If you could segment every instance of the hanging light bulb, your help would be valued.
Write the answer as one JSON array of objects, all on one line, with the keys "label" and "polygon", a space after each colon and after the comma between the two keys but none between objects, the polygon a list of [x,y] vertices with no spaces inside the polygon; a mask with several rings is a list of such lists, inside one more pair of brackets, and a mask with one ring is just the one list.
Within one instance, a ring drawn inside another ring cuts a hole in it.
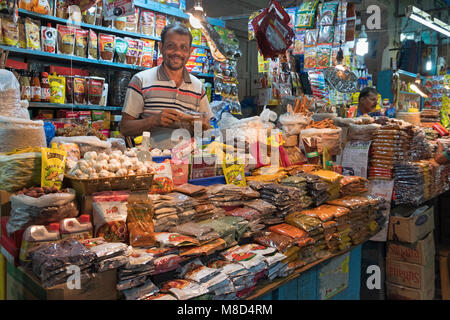
[{"label": "hanging light bulb", "polygon": [[356,44],[356,54],[359,56],[363,56],[368,53],[368,47],[369,47],[367,34],[365,32],[365,27],[366,26],[362,25],[361,30],[361,32],[358,37]]},{"label": "hanging light bulb", "polygon": [[428,58],[427,63],[426,61],[426,65],[425,67],[427,71],[430,71],[432,68],[432,63],[431,58]]},{"label": "hanging light bulb", "polygon": [[196,1],[192,9],[191,9],[187,12],[189,16],[189,21],[192,27],[196,29],[200,29],[202,28],[202,24],[201,22],[204,17],[204,11],[202,5],[202,0],[196,0]]}]

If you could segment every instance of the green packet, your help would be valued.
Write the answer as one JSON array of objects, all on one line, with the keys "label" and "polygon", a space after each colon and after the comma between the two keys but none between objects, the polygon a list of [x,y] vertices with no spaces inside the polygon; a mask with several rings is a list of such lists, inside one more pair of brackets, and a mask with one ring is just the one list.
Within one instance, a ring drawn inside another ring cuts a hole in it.
[{"label": "green packet", "polygon": [[122,38],[116,38],[115,41],[115,56],[116,62],[121,63],[125,63],[126,61],[126,54],[128,47],[128,42],[126,41]]}]

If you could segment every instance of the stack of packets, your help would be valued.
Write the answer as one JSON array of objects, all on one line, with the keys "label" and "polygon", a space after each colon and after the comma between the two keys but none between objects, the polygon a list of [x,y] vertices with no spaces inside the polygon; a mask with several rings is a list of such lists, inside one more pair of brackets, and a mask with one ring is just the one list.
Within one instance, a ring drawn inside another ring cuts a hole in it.
[{"label": "stack of packets", "polygon": [[322,226],[324,230],[324,236],[327,243],[328,250],[331,252],[335,252],[349,248],[351,245],[351,240],[349,236],[350,230],[348,215],[350,209],[325,204],[310,210],[305,210],[300,213],[319,219],[322,223]]},{"label": "stack of packets", "polygon": [[297,189],[301,190],[301,194],[302,196],[301,200],[301,204],[303,208],[307,208],[311,206],[313,203],[311,198],[308,194],[307,183],[306,178],[305,178],[301,176],[292,176],[284,178],[280,181],[281,186],[282,185],[298,188]]},{"label": "stack of packets", "polygon": [[273,233],[270,236],[281,252],[288,257],[282,262],[289,263],[299,260],[301,262],[300,265],[304,265],[315,260],[314,249],[315,240],[304,230],[292,225],[285,223],[269,227],[269,231]]},{"label": "stack of packets", "polygon": [[393,123],[384,126],[377,130],[375,137],[371,145],[371,152],[369,172],[369,178],[386,179],[392,179],[393,175],[393,169],[395,164],[406,159],[407,153],[410,147],[410,142],[412,135],[409,134],[412,127]]},{"label": "stack of packets", "polygon": [[[244,237],[251,237],[254,233],[259,231],[265,228],[265,224],[262,222],[263,218],[267,217],[267,213],[265,216],[259,211],[255,209],[248,207],[244,207],[228,211],[226,211],[225,215],[233,217],[237,217],[241,219],[245,219],[248,223],[247,224],[250,230],[249,234],[245,233]],[[256,199],[252,201],[259,201]],[[236,222],[238,220],[233,218]]]},{"label": "stack of packets", "polygon": [[183,266],[178,273],[178,276],[186,280],[192,281],[201,286],[204,290],[205,294],[210,293],[214,296],[220,296],[232,294],[236,291],[234,285],[232,281],[226,273],[221,271],[221,269],[209,267],[203,264],[201,260],[197,258]]},{"label": "stack of packets", "polygon": [[281,179],[285,178],[288,175],[285,168],[276,166],[265,166],[254,170],[251,172],[251,176],[246,177],[247,182],[253,181],[254,182],[277,183],[279,183]]},{"label": "stack of packets", "polygon": [[191,221],[196,214],[195,206],[198,204],[194,199],[186,195],[175,192],[163,195],[150,195],[152,200],[155,212],[153,220],[155,232],[161,232],[169,230],[170,228],[188,221]]},{"label": "stack of packets", "polygon": [[264,224],[265,225],[269,225],[271,220],[272,219],[276,218],[275,216],[277,209],[275,206],[261,199],[253,199],[255,200],[248,201],[244,203],[244,208],[254,209],[255,210],[259,212],[260,216],[260,222]]},{"label": "stack of packets", "polygon": [[225,185],[213,185],[208,187],[207,194],[211,203],[217,207],[229,207],[242,206],[244,202],[253,199],[259,198],[259,193],[255,191],[248,187],[241,187],[236,185],[229,184]]},{"label": "stack of packets", "polygon": [[222,208],[218,208],[211,203],[207,194],[207,189],[206,187],[189,184],[184,184],[176,187],[174,189],[175,192],[179,192],[191,197],[196,201],[197,205],[194,207],[196,212],[195,216],[193,218],[194,221],[199,221],[211,218],[216,215],[225,214]]},{"label": "stack of packets", "polygon": [[410,143],[410,147],[408,151],[408,159],[411,161],[416,161],[433,158],[433,148],[432,144],[428,141],[427,137],[423,129],[414,127],[412,130],[413,136]]},{"label": "stack of packets", "polygon": [[180,263],[185,260],[177,254],[177,250],[151,248],[153,249],[137,248],[129,247],[127,252],[128,262],[118,269],[118,281],[116,287],[125,297],[126,300],[141,300],[160,291],[152,281],[150,277],[159,274],[175,270],[180,267]]},{"label": "stack of packets", "polygon": [[412,205],[417,206],[426,200],[425,193],[426,185],[430,182],[425,180],[424,171],[418,162],[407,162],[395,165],[395,182],[394,186],[395,196],[395,205]]},{"label": "stack of packets", "polygon": [[340,195],[341,197],[357,195],[363,195],[368,192],[368,180],[362,177],[354,176],[346,176],[340,180]]},{"label": "stack of packets", "polygon": [[236,289],[236,295],[240,298],[249,295],[256,287],[258,281],[265,277],[269,277],[269,279],[274,279],[279,276],[283,276],[283,272],[287,269],[287,265],[281,261],[287,257],[281,253],[277,253],[275,248],[267,247],[257,244],[252,243],[239,246],[235,246],[221,253],[225,259],[232,263],[237,263],[243,266],[247,273],[244,275],[233,279],[233,283]]},{"label": "stack of packets", "polygon": [[318,176],[308,173],[297,173],[296,176],[302,177],[306,179],[307,185],[308,194],[311,198],[314,205],[317,206],[324,203],[328,199],[328,195],[327,191],[329,187],[327,183],[323,182]]},{"label": "stack of packets", "polygon": [[210,228],[218,234],[221,239],[225,240],[226,247],[236,244],[245,233],[250,230],[250,227],[248,221],[241,217],[229,216],[219,218],[206,220],[198,222],[198,225]]},{"label": "stack of packets", "polygon": [[346,215],[349,217],[351,231],[349,235],[352,241],[352,245],[357,245],[361,243],[369,237],[370,233],[370,224],[375,223],[376,213],[373,209],[372,211],[370,207],[377,203],[367,197],[355,196],[350,196],[335,200],[327,201],[327,205],[328,204],[336,206],[345,207],[351,211]]},{"label": "stack of packets", "polygon": [[421,113],[421,122],[423,123],[427,123],[432,124],[438,122],[440,122],[440,110],[430,109],[424,109]]},{"label": "stack of packets", "polygon": [[80,240],[80,242],[88,249],[96,255],[96,259],[94,261],[94,271],[98,273],[106,271],[112,269],[116,269],[126,264],[128,260],[126,253],[128,249],[128,245],[121,243],[115,243],[107,242],[101,237],[95,238]]},{"label": "stack of packets", "polygon": [[342,175],[333,171],[325,170],[318,170],[312,173],[312,174],[319,177],[322,181],[327,183],[328,185],[327,193],[330,200],[335,199],[339,197],[340,187],[340,181],[343,177]]},{"label": "stack of packets", "polygon": [[295,211],[301,210],[305,201],[302,199],[306,197],[304,190],[293,187],[285,186],[277,184],[272,183],[268,183],[250,182],[249,184],[251,188],[257,190],[260,194],[261,199],[268,202],[273,205],[277,208],[276,216],[279,218],[283,218],[289,214]]},{"label": "stack of packets", "polygon": [[41,281],[44,288],[52,287],[58,284],[65,283],[72,274],[67,272],[67,266],[78,266],[81,271],[81,281],[88,279],[91,276],[93,264],[97,256],[78,241],[77,239],[69,238],[58,242],[47,244],[43,244],[35,250],[31,252],[32,271]]},{"label": "stack of packets", "polygon": [[325,255],[328,255],[327,251],[327,243],[325,239],[324,229],[321,220],[311,216],[303,214],[300,210],[300,212],[296,212],[286,217],[286,223],[301,229],[308,233],[309,237],[314,240],[314,247],[313,252],[316,258],[321,258]]}]

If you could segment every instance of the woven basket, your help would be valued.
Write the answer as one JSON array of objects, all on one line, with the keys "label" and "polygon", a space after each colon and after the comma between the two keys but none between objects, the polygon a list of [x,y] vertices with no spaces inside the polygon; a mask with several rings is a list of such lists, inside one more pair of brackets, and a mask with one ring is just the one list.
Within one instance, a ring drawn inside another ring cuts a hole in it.
[{"label": "woven basket", "polygon": [[76,190],[77,194],[84,195],[91,195],[92,193],[104,191],[131,190],[129,191],[146,190],[150,190],[152,186],[154,174],[148,174],[146,175],[142,175],[118,177],[109,177],[94,179],[79,179],[72,176],[66,175],[64,180],[68,182],[68,186]]}]

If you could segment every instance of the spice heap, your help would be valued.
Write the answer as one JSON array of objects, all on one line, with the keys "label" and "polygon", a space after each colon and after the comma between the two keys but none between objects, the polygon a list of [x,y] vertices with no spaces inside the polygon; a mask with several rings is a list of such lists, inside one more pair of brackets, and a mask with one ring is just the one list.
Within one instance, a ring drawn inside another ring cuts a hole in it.
[{"label": "spice heap", "polygon": [[356,176],[345,176],[340,182],[340,194],[342,197],[356,195],[362,195],[368,192],[368,180],[364,178]]},{"label": "spice heap", "polygon": [[327,195],[328,193],[328,199],[335,199],[339,197],[340,184],[340,180],[344,177],[343,176],[335,172],[326,170],[319,170],[312,173],[312,174],[319,177],[322,181],[328,184]]},{"label": "spice heap", "polygon": [[58,242],[39,246],[36,250],[31,253],[32,269],[35,275],[42,281],[42,285],[46,288],[66,282],[71,275],[71,273],[67,273],[66,267],[71,265],[79,267],[82,272],[81,275],[81,280],[89,278],[89,272],[96,258],[95,254],[86,248],[79,242],[75,239],[69,238]]},{"label": "spice heap", "polygon": [[412,126],[394,123],[390,123],[380,128],[375,134],[375,137],[372,143],[372,154],[370,162],[369,178],[390,179],[393,177],[393,168],[397,162],[406,160],[408,149],[409,151],[411,137],[413,136],[411,133]]}]

